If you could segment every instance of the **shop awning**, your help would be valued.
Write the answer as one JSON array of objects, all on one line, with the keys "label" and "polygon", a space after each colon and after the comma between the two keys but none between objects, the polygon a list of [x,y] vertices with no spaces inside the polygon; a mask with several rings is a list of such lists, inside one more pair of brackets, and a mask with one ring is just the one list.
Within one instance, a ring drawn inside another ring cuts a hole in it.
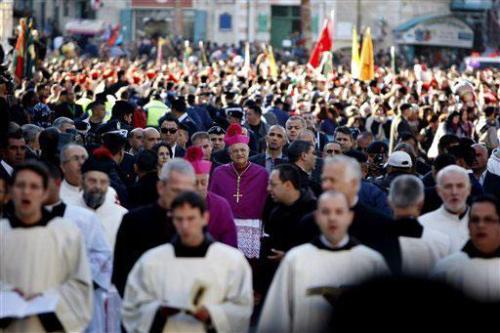
[{"label": "shop awning", "polygon": [[414,18],[400,25],[393,30],[396,43],[400,44],[415,45],[422,45],[444,47],[472,48],[474,35],[472,29],[464,22],[452,15],[429,15]]},{"label": "shop awning", "polygon": [[491,0],[453,0],[450,5],[450,9],[453,11],[483,11],[492,9],[493,3]]},{"label": "shop awning", "polygon": [[105,22],[97,20],[76,20],[70,21],[65,25],[65,31],[70,34],[77,34],[94,36],[99,35],[103,33],[106,27]]}]

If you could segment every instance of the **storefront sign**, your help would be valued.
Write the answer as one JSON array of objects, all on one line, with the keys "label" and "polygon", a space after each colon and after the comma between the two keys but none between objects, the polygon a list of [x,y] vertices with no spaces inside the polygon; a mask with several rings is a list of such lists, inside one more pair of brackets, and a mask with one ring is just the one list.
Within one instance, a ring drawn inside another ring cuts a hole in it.
[{"label": "storefront sign", "polygon": [[473,31],[467,24],[453,17],[437,17],[426,20],[424,20],[407,30],[395,32],[395,39],[397,43],[402,44],[424,45],[433,46],[468,48],[472,48],[473,42]]}]

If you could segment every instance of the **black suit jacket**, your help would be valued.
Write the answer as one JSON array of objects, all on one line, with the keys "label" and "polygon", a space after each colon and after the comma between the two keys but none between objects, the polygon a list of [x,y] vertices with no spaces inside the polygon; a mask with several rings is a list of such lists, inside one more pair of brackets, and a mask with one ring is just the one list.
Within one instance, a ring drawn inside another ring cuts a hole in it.
[{"label": "black suit jacket", "polygon": [[185,149],[184,149],[178,145],[176,145],[174,151],[174,156],[177,158],[181,158],[185,156]]},{"label": "black suit jacket", "polygon": [[[254,163],[259,165],[265,168],[266,166],[266,155],[265,153],[261,153],[250,157],[249,160]],[[281,164],[287,163],[288,161],[288,159],[283,154],[282,158],[279,158],[275,159],[275,167]]]},{"label": "black suit jacket", "polygon": [[112,280],[121,296],[123,297],[127,279],[130,272],[137,260],[148,250],[171,241],[176,232],[167,210],[161,208],[156,201],[155,203],[132,210],[125,214],[118,230],[115,244]]}]

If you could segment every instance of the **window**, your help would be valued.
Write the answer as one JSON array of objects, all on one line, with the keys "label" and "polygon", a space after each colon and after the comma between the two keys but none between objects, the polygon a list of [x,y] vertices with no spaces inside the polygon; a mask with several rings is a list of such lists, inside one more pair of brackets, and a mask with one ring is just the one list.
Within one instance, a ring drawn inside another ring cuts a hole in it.
[{"label": "window", "polygon": [[232,16],[228,13],[224,13],[220,15],[219,20],[219,30],[224,31],[228,31],[232,30]]}]

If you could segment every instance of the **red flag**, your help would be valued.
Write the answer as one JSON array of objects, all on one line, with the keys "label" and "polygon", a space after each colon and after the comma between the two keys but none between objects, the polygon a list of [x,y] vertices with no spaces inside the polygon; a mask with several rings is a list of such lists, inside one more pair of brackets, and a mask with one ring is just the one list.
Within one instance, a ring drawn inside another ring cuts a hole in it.
[{"label": "red flag", "polygon": [[313,68],[317,68],[320,64],[321,56],[322,53],[331,50],[333,46],[333,41],[331,37],[332,26],[332,22],[330,20],[326,20],[317,42],[314,49],[311,54],[308,64],[312,66]]},{"label": "red flag", "polygon": [[114,46],[120,34],[120,25],[118,24],[112,29],[110,37],[107,42],[110,47]]},{"label": "red flag", "polygon": [[20,29],[14,52],[13,71],[15,76],[20,80],[23,78],[24,72],[24,60],[26,49],[26,33],[28,29],[26,19],[22,18],[20,21]]}]

